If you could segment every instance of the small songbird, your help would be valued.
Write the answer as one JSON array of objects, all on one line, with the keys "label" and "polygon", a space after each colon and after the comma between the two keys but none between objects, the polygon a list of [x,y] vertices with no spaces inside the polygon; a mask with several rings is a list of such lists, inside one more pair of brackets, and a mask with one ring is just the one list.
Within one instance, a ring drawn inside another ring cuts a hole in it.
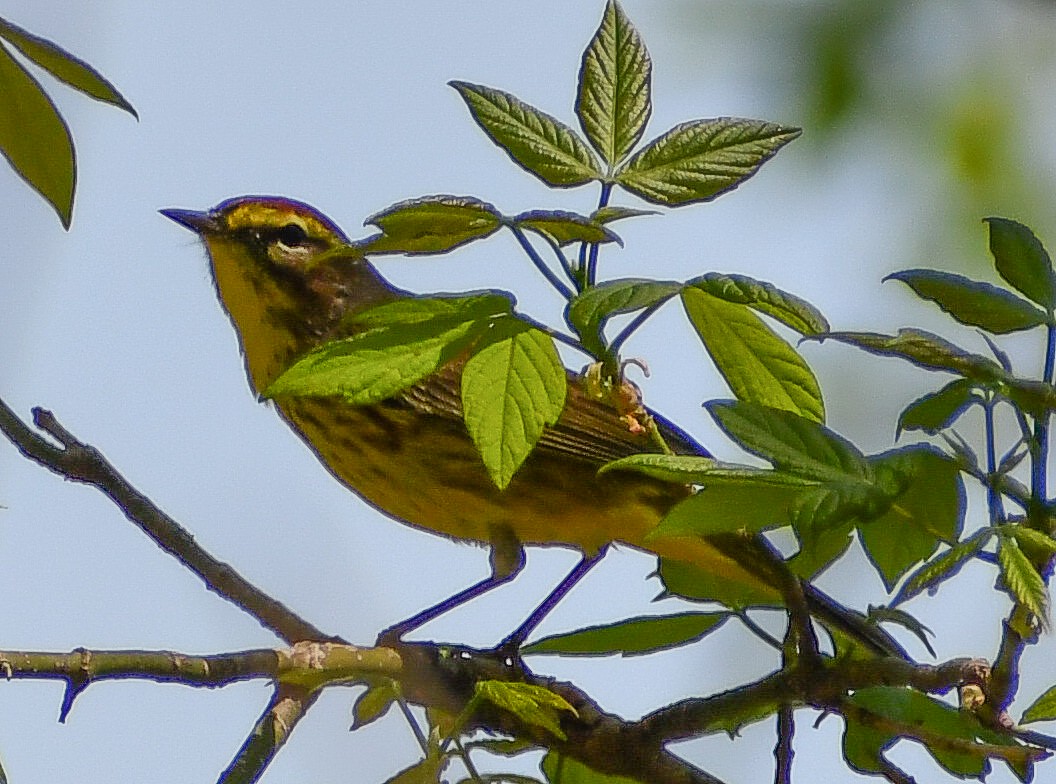
[{"label": "small songbird", "polygon": [[[613,542],[624,543],[706,569],[720,579],[738,582],[781,601],[771,570],[753,556],[759,540],[739,535],[646,542],[646,536],[672,506],[689,495],[693,489],[628,472],[597,473],[609,461],[659,449],[652,439],[620,418],[620,411],[588,392],[579,376],[570,372],[566,406],[556,425],[548,428],[507,487],[500,490],[491,479],[463,421],[460,382],[464,360],[455,359],[421,382],[383,402],[354,406],[341,397],[281,397],[275,401],[279,413],[337,479],[382,513],[402,523],[459,540],[491,546],[492,576],[392,628],[391,633],[404,634],[448,609],[510,579],[524,567],[523,545],[553,545],[575,548],[584,555],[579,565],[505,643],[514,649]],[[299,358],[323,343],[350,335],[349,314],[412,295],[389,284],[331,220],[307,205],[286,198],[249,196],[227,200],[207,212],[168,208],[161,213],[198,234],[206,245],[219,298],[236,330],[252,390],[259,395]],[[708,455],[705,449],[660,416],[649,412],[671,450],[678,454]],[[850,612],[808,586],[808,605],[822,617]]]}]

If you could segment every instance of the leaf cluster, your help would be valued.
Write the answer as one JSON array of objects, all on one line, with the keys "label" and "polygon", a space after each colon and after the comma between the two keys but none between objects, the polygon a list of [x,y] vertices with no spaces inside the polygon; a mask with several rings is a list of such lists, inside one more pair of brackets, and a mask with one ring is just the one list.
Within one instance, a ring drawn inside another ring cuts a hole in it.
[{"label": "leaf cluster", "polygon": [[[517,312],[513,296],[500,292],[398,299],[351,316],[346,338],[320,347],[297,362],[266,391],[272,397],[340,396],[355,406],[399,395],[434,374],[457,369],[465,424],[496,487],[505,489],[541,437],[561,417],[570,384],[596,384],[602,396],[623,388],[621,347],[659,308],[675,298],[733,398],[704,404],[719,429],[755,463],[731,463],[663,448],[610,463],[602,472],[633,472],[693,489],[651,531],[650,542],[769,542],[762,535],[784,529],[795,543],[792,553],[752,565],[774,570],[783,588],[765,592],[672,559],[661,560],[665,593],[720,608],[631,618],[544,638],[522,648],[517,655],[643,656],[698,642],[730,622],[739,622],[782,653],[782,675],[814,677],[876,655],[828,618],[829,646],[818,645],[809,613],[810,582],[858,542],[893,598],[890,605],[851,616],[868,628],[886,621],[903,626],[929,646],[926,629],[902,605],[945,584],[973,559],[991,565],[1013,605],[994,681],[1011,683],[1006,693],[989,695],[1000,711],[1010,702],[1021,650],[1049,621],[1048,583],[1056,553],[1047,483],[1050,419],[1056,408],[1056,276],[1048,251],[1029,228],[1008,218],[988,217],[989,246],[1002,286],[932,269],[908,269],[889,276],[983,337],[989,357],[922,330],[905,328],[893,335],[833,330],[818,309],[795,295],[749,276],[710,271],[685,281],[600,277],[601,253],[623,245],[614,223],[712,200],[742,185],[801,131],[761,120],[725,117],[684,121],[643,143],[652,108],[652,60],[639,34],[616,1],[610,0],[581,60],[574,105],[579,130],[502,90],[464,81],[451,82],[478,126],[518,167],[556,190],[596,184],[599,196],[593,210],[538,209],[509,214],[474,196],[435,195],[401,201],[366,219],[376,232],[354,244],[364,254],[436,255],[508,230],[537,270],[566,301],[563,326],[549,327]],[[952,777],[984,779],[996,758],[1027,782],[1043,753],[1012,735],[986,711],[956,710],[920,688],[884,684],[836,693],[824,707],[844,716],[843,756],[852,769],[908,781],[885,755],[902,738],[920,742]],[[550,748],[536,777],[477,774],[468,755],[474,749],[511,756],[552,740],[568,742],[565,722],[581,713],[555,691],[533,683],[481,678],[460,715],[430,710],[430,735],[419,734],[424,758],[389,781],[436,782],[454,758],[463,761],[471,781],[630,784],[628,778],[600,773]],[[0,19],[0,148],[19,174],[48,200],[68,227],[74,191],[74,150],[68,129],[54,105],[14,53],[90,96],[136,113],[105,79],[67,52]],[[838,341],[954,378],[906,406],[895,432],[938,438],[868,455],[827,425],[821,385],[788,333],[800,339]],[[1040,376],[1019,373],[996,341],[1003,334],[1044,328],[1047,338]],[[356,701],[354,728],[363,727],[405,701],[398,680],[378,680]],[[735,732],[746,723],[801,707],[778,696],[734,705],[707,728]],[[486,709],[514,716],[531,738],[463,740]],[[786,640],[772,639],[747,614],[756,607],[782,607],[789,617]],[[965,477],[980,482],[987,495],[987,520],[966,527]],[[554,341],[576,348],[596,364],[582,378],[566,372]],[[1022,723],[1056,720],[1056,685],[1023,712]],[[954,428],[974,412],[982,416],[984,439],[981,457]],[[618,190],[650,204],[649,209],[610,203]],[[1016,426],[1011,435],[999,429],[996,410],[1007,410]],[[313,690],[315,682],[281,678],[280,686]],[[778,748],[791,745],[783,728]]]},{"label": "leaf cluster", "polygon": [[75,186],[75,154],[72,136],[66,123],[46,91],[17,57],[16,53],[67,85],[92,98],[118,107],[137,117],[135,110],[110,82],[89,65],[55,44],[32,34],[0,17],[0,151],[19,175],[55,209],[63,226],[68,229],[71,223]]},{"label": "leaf cluster", "polygon": [[[1052,384],[1056,281],[1048,255],[1029,229],[1009,219],[988,218],[995,268],[1010,289],[935,270],[912,269],[890,275],[961,323],[982,330],[992,356],[973,353],[939,336],[910,328],[888,335],[833,330],[818,309],[791,293],[745,275],[708,271],[686,281],[600,277],[601,251],[623,245],[613,225],[654,211],[610,203],[618,189],[663,209],[709,201],[738,187],[798,134],[799,130],[762,121],[724,117],[684,122],[642,143],[652,109],[650,57],[638,33],[617,2],[610,1],[581,61],[575,106],[579,130],[499,89],[463,81],[451,82],[480,128],[517,166],[556,190],[597,184],[600,196],[592,212],[540,209],[510,215],[478,197],[441,195],[402,201],[366,219],[378,232],[355,243],[365,254],[443,254],[504,230],[511,232],[532,264],[567,301],[560,330],[516,314],[512,297],[493,294],[454,298],[416,298],[367,311],[355,336],[315,351],[277,381],[271,395],[342,395],[352,402],[370,402],[398,393],[448,365],[463,363],[462,394],[466,424],[496,485],[505,487],[548,426],[560,415],[568,383],[589,383],[566,376],[553,345],[557,339],[595,361],[604,388],[616,389],[622,381],[622,346],[657,310],[676,298],[734,399],[708,402],[705,408],[729,439],[765,466],[721,462],[699,455],[643,454],[611,463],[603,471],[636,472],[697,490],[669,512],[649,536],[656,544],[790,531],[797,547],[777,565],[789,579],[813,580],[858,542],[893,598],[891,607],[874,608],[865,623],[895,622],[917,635],[930,650],[926,628],[899,606],[925,591],[934,591],[974,558],[996,564],[1003,587],[1034,623],[1047,622],[1047,567],[1055,551],[1041,479],[1047,445],[1047,422],[1056,405]],[[823,393],[814,373],[785,333],[802,339],[840,341],[956,378],[906,407],[896,431],[946,436],[941,445],[917,443],[867,455],[826,425]],[[984,776],[991,758],[1003,759],[1026,780],[1033,760],[1018,744],[910,688],[849,694],[839,708],[849,720],[843,752],[852,768],[890,774],[884,752],[902,737],[922,741],[946,769],[956,776]],[[753,607],[786,606],[788,596],[730,580],[677,560],[663,559],[660,572],[667,593],[693,601],[718,602],[724,609],[628,619],[538,640],[525,653],[573,656],[644,655],[699,641],[733,618],[756,630],[746,614]],[[985,412],[988,456],[994,452],[993,410],[1000,405],[1010,406],[1022,431],[1001,462],[983,462],[949,429],[975,406]],[[1041,327],[1051,332],[1045,373],[1038,380],[1018,375],[991,337]],[[980,479],[990,494],[991,518],[986,526],[966,532],[964,476]],[[856,641],[830,626],[834,660],[866,655]],[[1011,474],[1026,455],[1031,461],[1032,486],[1021,486]],[[1022,507],[1019,518],[1003,513],[1006,501]],[[779,710],[776,702],[747,721]],[[539,718],[557,736],[559,727]]]}]

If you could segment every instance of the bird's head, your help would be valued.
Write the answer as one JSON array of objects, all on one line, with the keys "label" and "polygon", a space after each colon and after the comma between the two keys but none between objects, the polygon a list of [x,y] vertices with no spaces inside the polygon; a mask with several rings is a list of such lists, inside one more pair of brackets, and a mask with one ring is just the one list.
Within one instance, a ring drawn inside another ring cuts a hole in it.
[{"label": "bird's head", "polygon": [[332,336],[347,313],[392,299],[395,294],[334,222],[307,204],[279,197],[247,196],[227,200],[209,210],[163,209],[160,213],[198,234],[206,245],[219,298],[237,331],[251,383],[256,392],[262,392],[285,369],[307,351]]}]

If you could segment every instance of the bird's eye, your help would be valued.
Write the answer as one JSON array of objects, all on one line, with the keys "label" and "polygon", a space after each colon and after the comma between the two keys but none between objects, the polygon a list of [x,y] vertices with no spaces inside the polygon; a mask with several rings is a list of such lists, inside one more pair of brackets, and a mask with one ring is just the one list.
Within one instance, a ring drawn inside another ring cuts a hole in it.
[{"label": "bird's eye", "polygon": [[288,223],[279,230],[276,236],[278,242],[288,247],[295,247],[304,244],[308,238],[307,232],[301,225],[294,223]]}]

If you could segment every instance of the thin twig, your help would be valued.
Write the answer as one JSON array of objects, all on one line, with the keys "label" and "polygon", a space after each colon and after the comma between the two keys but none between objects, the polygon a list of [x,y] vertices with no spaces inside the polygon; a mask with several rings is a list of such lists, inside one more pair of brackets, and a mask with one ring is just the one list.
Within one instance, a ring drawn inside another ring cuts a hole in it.
[{"label": "thin twig", "polygon": [[567,286],[563,282],[545,262],[528,239],[523,230],[515,225],[508,226],[520,245],[543,276],[558,292],[566,301],[571,299],[575,296],[575,292]]}]

